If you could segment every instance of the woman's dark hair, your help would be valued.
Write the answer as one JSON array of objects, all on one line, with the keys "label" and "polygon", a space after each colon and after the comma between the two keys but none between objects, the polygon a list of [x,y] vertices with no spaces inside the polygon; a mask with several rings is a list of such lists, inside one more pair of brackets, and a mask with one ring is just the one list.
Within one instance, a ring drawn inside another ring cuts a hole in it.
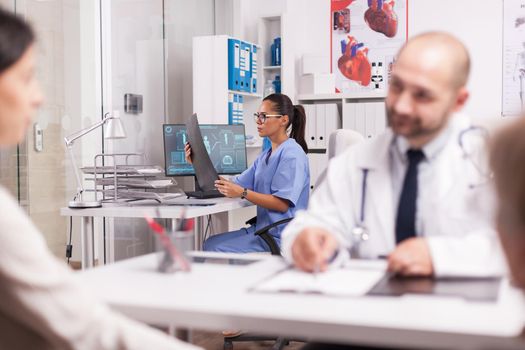
[{"label": "woman's dark hair", "polygon": [[7,69],[21,58],[30,45],[34,42],[35,38],[33,31],[29,25],[23,20],[15,15],[0,8],[0,73]]},{"label": "woman's dark hair", "polygon": [[270,94],[262,100],[271,102],[276,112],[282,115],[288,115],[290,121],[286,128],[291,127],[290,137],[294,139],[301,146],[305,153],[308,153],[308,149],[305,138],[306,117],[304,107],[300,105],[294,105],[289,97],[283,94]]}]

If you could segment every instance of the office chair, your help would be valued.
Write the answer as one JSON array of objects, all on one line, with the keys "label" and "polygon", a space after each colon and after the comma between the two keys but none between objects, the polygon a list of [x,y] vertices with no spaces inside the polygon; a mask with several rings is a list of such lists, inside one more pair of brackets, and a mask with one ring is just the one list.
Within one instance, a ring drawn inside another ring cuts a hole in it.
[{"label": "office chair", "polygon": [[328,158],[330,159],[346,150],[347,148],[356,144],[364,140],[364,137],[358,132],[353,130],[347,129],[338,129],[331,133],[329,139],[328,150]]},{"label": "office chair", "polygon": [[[289,344],[289,340],[283,337],[267,336],[250,333],[244,333],[234,336],[225,336],[223,348],[225,350],[233,350],[233,342],[260,341],[271,341],[276,340],[272,347],[272,350],[281,350]],[[268,246],[272,255],[281,256],[281,251],[279,246],[272,235],[269,232],[270,229],[287,223],[294,218],[286,218],[273,223],[262,228],[256,231],[254,234],[262,238]],[[245,223],[248,225],[252,225],[256,224],[257,217],[253,217]]]},{"label": "office chair", "polygon": [[[361,134],[356,131],[348,129],[337,129],[330,134],[328,146],[327,151],[328,156],[328,160],[342,153],[346,150],[351,146],[355,145],[361,142],[365,139]],[[327,173],[327,168],[325,168],[316,181],[313,191],[315,191],[326,177]]]},{"label": "office chair", "polygon": [[[280,256],[281,254],[280,248],[274,238],[268,231],[273,228],[287,223],[294,218],[286,218],[273,223],[256,231],[254,234],[261,237],[269,247],[271,255],[276,255]],[[247,225],[255,225],[258,217],[254,217],[247,221],[246,222]]]}]

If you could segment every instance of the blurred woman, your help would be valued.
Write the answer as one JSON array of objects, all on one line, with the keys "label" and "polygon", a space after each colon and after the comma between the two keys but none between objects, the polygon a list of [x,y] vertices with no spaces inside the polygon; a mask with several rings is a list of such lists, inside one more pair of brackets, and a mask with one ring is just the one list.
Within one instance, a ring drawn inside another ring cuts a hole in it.
[{"label": "blurred woman", "polygon": [[[0,187],[0,349],[198,349],[171,338],[164,334],[114,313],[84,290],[73,273],[50,253],[42,236],[6,190]],[[22,141],[38,107],[42,102],[42,95],[35,77],[35,62],[36,56],[33,31],[25,22],[0,8],[0,147],[12,146]]]},{"label": "blurred woman", "polygon": [[500,132],[493,141],[491,149],[491,165],[493,170],[496,189],[499,199],[499,204],[497,214],[497,228],[501,242],[507,258],[513,282],[518,287],[525,291],[525,119],[523,117],[509,125]]}]

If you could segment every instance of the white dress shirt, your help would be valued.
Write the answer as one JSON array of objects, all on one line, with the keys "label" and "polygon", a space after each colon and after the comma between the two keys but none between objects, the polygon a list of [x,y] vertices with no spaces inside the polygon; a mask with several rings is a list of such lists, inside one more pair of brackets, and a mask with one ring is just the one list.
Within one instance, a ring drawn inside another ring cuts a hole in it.
[{"label": "white dress shirt", "polygon": [[[421,150],[426,157],[418,164],[418,187],[416,203],[416,220],[415,226],[418,237],[424,233],[425,223],[424,219],[421,214],[421,211],[417,210],[423,203],[429,202],[436,192],[434,178],[437,164],[436,159],[449,141],[452,136],[452,128],[449,123],[442,132],[434,139],[425,145]],[[408,140],[401,136],[395,136],[389,150],[389,158],[392,180],[392,187],[394,196],[394,208],[396,208],[396,216],[398,208],[405,176],[408,166],[407,152],[410,148]]]},{"label": "white dress shirt", "polygon": [[79,283],[75,274],[62,262],[57,259],[50,253],[42,236],[8,193],[0,186],[0,349],[183,349],[198,349],[197,347],[184,343],[137,322],[128,319],[114,312],[93,297],[91,293]]}]

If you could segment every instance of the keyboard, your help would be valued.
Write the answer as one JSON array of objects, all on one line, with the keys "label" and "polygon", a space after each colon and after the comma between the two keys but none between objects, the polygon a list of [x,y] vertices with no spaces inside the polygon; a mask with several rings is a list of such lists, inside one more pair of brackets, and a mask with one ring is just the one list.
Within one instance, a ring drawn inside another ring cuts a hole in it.
[{"label": "keyboard", "polygon": [[192,197],[193,198],[203,199],[216,198],[224,197],[223,193],[222,195],[218,190],[211,190],[207,191],[191,191],[185,192],[188,198]]}]

